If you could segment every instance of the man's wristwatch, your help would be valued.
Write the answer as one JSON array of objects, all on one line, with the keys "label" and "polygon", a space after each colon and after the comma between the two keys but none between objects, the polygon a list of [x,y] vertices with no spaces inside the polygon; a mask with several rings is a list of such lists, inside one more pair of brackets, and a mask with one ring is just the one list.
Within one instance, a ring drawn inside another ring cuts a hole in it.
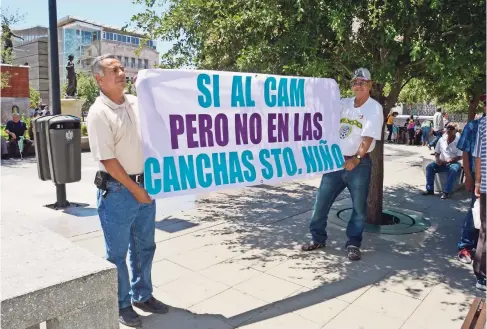
[{"label": "man's wristwatch", "polygon": [[361,160],[362,157],[358,154],[357,153],[354,157],[360,160]]}]

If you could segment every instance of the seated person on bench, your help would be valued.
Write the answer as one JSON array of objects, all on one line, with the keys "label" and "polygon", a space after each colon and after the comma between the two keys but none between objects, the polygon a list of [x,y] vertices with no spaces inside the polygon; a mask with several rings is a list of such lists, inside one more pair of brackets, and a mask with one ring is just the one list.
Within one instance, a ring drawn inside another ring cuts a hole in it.
[{"label": "seated person on bench", "polygon": [[426,191],[422,195],[434,195],[434,181],[436,173],[448,172],[448,177],[446,185],[441,196],[441,199],[448,199],[450,194],[452,191],[455,183],[462,169],[461,165],[458,161],[462,158],[462,151],[457,148],[457,144],[459,140],[457,134],[457,125],[454,123],[449,123],[447,127],[447,133],[440,138],[435,148],[435,161],[429,164],[426,169]]},{"label": "seated person on bench", "polygon": [[24,136],[24,148],[23,153],[25,153],[31,145],[32,143],[31,141],[25,138],[25,133],[27,130],[27,126],[24,122],[20,120],[20,114],[16,113],[12,113],[12,120],[8,121],[5,128],[5,132],[7,133],[9,138],[8,147],[8,157],[20,157],[18,142],[21,136]]}]

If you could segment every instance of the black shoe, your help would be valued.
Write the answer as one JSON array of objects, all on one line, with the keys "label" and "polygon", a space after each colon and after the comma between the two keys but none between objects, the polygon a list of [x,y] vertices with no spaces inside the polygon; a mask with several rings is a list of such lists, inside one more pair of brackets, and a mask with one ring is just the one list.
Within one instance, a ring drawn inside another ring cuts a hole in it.
[{"label": "black shoe", "polygon": [[168,306],[154,298],[155,297],[152,297],[146,301],[142,303],[138,302],[133,302],[132,305],[146,312],[151,313],[163,314],[168,312]]},{"label": "black shoe", "polygon": [[441,198],[442,199],[449,199],[450,197],[449,198],[449,193],[442,193]]},{"label": "black shoe", "polygon": [[142,321],[139,316],[134,310],[131,305],[127,307],[122,309],[119,309],[119,322],[123,324],[124,325],[131,327],[137,327],[142,325]]},{"label": "black shoe", "polygon": [[361,259],[361,252],[359,248],[355,246],[349,245],[347,248],[347,253],[349,260],[353,261],[357,261]]},{"label": "black shoe", "polygon": [[426,196],[430,195],[434,195],[434,191],[426,190],[428,191],[423,192],[422,195]]},{"label": "black shoe", "polygon": [[10,156],[6,154],[2,155],[1,158],[2,160],[6,160],[10,159]]}]

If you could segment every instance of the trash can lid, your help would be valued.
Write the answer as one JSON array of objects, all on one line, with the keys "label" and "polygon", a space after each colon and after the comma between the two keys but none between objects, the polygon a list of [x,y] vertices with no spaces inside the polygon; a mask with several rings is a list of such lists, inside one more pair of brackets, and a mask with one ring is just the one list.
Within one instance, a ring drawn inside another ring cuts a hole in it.
[{"label": "trash can lid", "polygon": [[72,122],[80,122],[81,120],[77,117],[69,115],[57,115],[49,117],[50,120],[49,121],[50,124],[55,123]]}]

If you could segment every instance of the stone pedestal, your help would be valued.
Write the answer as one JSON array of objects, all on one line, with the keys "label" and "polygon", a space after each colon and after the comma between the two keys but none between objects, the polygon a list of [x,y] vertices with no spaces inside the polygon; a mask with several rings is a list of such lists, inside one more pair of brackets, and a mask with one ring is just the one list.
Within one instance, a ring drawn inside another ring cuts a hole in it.
[{"label": "stone pedestal", "polygon": [[66,99],[61,99],[61,114],[66,115],[71,115],[80,118],[82,117],[82,111],[81,109],[84,102],[84,101],[80,99],[76,99],[64,98]]}]

